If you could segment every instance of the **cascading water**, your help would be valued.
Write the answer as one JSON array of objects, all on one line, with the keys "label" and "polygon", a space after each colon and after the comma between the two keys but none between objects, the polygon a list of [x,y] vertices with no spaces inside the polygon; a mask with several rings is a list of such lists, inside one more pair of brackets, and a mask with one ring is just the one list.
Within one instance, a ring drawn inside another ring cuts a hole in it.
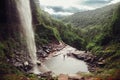
[{"label": "cascading water", "polygon": [[26,41],[28,52],[29,50],[29,55],[31,58],[31,60],[33,64],[33,68],[32,72],[38,74],[36,73],[40,73],[39,69],[38,68],[37,63],[36,48],[35,43],[34,34],[32,26],[32,18],[30,5],[30,1],[28,0],[16,0],[17,7],[19,14],[21,23],[22,31],[23,31],[22,34],[23,34]]}]

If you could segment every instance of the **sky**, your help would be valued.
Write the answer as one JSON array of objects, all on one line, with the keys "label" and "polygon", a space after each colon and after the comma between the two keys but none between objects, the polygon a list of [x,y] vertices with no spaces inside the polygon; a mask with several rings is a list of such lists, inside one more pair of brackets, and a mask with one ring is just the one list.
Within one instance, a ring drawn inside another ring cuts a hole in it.
[{"label": "sky", "polygon": [[120,2],[120,0],[38,0],[40,1],[40,5],[44,11],[45,11],[52,15],[72,15],[73,13],[80,12],[88,10],[94,10],[94,9],[102,7],[107,5],[112,4],[119,2]]}]

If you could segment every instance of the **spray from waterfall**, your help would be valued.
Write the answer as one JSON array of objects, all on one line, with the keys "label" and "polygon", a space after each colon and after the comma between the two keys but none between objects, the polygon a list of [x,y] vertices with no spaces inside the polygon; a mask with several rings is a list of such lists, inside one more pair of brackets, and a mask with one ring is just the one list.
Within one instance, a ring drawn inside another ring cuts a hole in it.
[{"label": "spray from waterfall", "polygon": [[31,58],[31,60],[33,64],[33,73],[40,73],[37,65],[37,61],[36,50],[35,42],[34,33],[32,25],[32,18],[30,5],[30,1],[28,0],[16,0],[17,6],[17,7],[19,14],[21,22],[22,32],[23,30],[22,34],[23,34],[27,44],[27,48],[29,52],[29,54]]}]

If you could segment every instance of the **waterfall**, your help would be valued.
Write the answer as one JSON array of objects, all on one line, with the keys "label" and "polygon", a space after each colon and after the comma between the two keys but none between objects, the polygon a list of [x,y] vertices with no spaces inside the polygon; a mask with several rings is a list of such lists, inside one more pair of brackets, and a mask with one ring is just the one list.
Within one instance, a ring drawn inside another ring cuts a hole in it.
[{"label": "waterfall", "polygon": [[40,73],[37,65],[37,60],[36,49],[35,42],[34,33],[32,25],[32,18],[30,5],[30,1],[28,0],[16,0],[17,7],[20,18],[21,23],[22,33],[25,39],[27,46],[27,50],[28,48],[29,55],[31,58],[31,60],[33,64],[33,68],[32,72],[35,73]]}]

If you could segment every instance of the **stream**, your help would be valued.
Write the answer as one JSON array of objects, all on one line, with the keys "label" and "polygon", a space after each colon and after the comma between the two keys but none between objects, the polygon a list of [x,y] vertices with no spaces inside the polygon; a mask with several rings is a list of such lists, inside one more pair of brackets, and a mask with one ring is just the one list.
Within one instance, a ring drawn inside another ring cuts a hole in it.
[{"label": "stream", "polygon": [[61,74],[75,74],[79,72],[83,72],[88,73],[89,71],[88,70],[88,66],[84,61],[80,60],[77,59],[66,55],[68,54],[66,53],[76,53],[74,52],[79,51],[74,48],[70,46],[66,46],[66,47],[59,51],[55,52],[55,54],[54,55],[47,58],[44,63],[45,66],[54,73],[58,75]]}]

